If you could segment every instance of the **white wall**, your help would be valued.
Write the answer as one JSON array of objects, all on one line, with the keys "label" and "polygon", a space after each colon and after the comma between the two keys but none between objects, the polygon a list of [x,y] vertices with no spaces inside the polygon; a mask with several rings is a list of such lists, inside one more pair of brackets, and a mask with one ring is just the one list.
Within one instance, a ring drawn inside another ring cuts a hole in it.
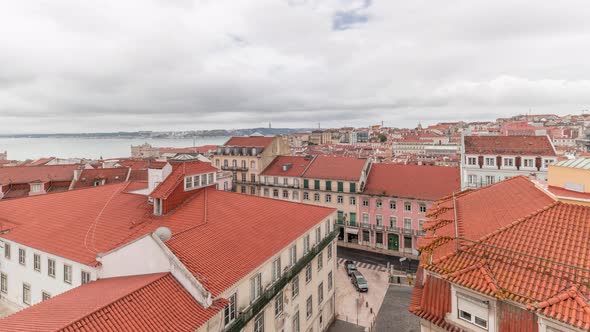
[{"label": "white wall", "polygon": [[99,278],[108,278],[113,277],[157,273],[170,271],[170,263],[168,257],[164,254],[162,250],[149,235],[128,244],[118,248],[104,255],[100,259],[102,265],[98,271]]},{"label": "white wall", "polygon": [[[21,306],[26,306],[23,302],[23,283],[29,284],[31,288],[31,305],[40,302],[42,298],[42,291],[49,293],[52,297],[81,285],[81,271],[89,272],[91,276],[91,280],[97,280],[97,273],[95,268],[74,261],[50,254],[10,241],[2,239],[0,253],[0,272],[7,274],[8,278],[8,293],[1,296],[7,300]],[[64,264],[72,265],[72,284],[64,282]],[[48,258],[54,259],[56,263],[55,277],[48,276]],[[40,272],[34,270],[33,262],[35,253],[40,254],[41,258],[41,268]],[[24,266],[19,264],[19,248],[25,249],[26,253],[26,265]],[[10,243],[11,249],[11,257],[8,261],[4,256],[5,243]]]}]

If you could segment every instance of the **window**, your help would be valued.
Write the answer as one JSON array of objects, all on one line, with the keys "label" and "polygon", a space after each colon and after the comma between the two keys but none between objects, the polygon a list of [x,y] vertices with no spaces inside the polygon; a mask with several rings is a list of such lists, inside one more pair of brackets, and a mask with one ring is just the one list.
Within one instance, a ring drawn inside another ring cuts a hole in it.
[{"label": "window", "polygon": [[[208,176],[208,182],[209,184],[213,184],[214,180],[214,175],[213,173],[209,173]],[[253,182],[255,182],[254,180]]]},{"label": "window", "polygon": [[41,192],[41,189],[42,187],[40,183],[33,183],[35,184],[31,184],[31,192],[36,193]]},{"label": "window", "polygon": [[477,182],[477,175],[468,175],[468,183],[471,184],[476,184]]},{"label": "window", "polygon": [[283,293],[281,290],[275,298],[274,303],[275,313],[275,317],[276,317],[280,316],[283,312],[283,308],[284,302]]},{"label": "window", "polygon": [[491,184],[495,183],[495,176],[491,175],[487,175],[486,178],[486,182],[487,184]]},{"label": "window", "polygon": [[[246,182],[246,177],[247,177],[245,172],[241,173],[241,180],[242,182]],[[205,185],[205,184],[206,183],[202,184]]]},{"label": "window", "polygon": [[309,181],[308,179],[304,179],[303,181],[303,185],[305,189],[309,189]]},{"label": "window", "polygon": [[256,316],[254,324],[254,332],[264,332],[264,311],[263,311],[258,315]]},{"label": "window", "polygon": [[292,197],[293,195],[293,200],[299,200],[299,192],[297,191],[293,191]]},{"label": "window", "polygon": [[241,194],[242,193],[246,193],[246,186],[241,186],[240,189]]},{"label": "window", "polygon": [[277,257],[272,263],[272,282],[276,282],[281,276],[281,262],[280,257]]},{"label": "window", "polygon": [[4,245],[5,247],[4,251],[5,257],[6,259],[10,259],[11,257],[11,247],[9,243],[5,243]]},{"label": "window", "polygon": [[273,183],[274,185],[278,185],[279,181],[278,177],[273,177]]},{"label": "window", "polygon": [[337,190],[338,192],[342,192],[344,191],[343,188],[344,185],[343,182],[337,182]]},{"label": "window", "polygon": [[303,200],[309,200],[309,194],[308,192],[304,192],[303,195]]},{"label": "window", "polygon": [[488,322],[487,322],[489,313],[488,304],[484,303],[484,302],[477,299],[462,295],[457,294],[457,299],[458,317],[462,320],[466,321],[479,327],[484,329],[488,329]]},{"label": "window", "polygon": [[376,220],[376,226],[382,227],[383,225],[383,220],[381,219],[383,219],[381,215],[376,215],[375,222]]},{"label": "window", "polygon": [[326,187],[325,190],[330,191],[332,190],[331,183],[331,181],[326,181],[325,183]]},{"label": "window", "polygon": [[8,282],[7,278],[8,278],[7,274],[3,273],[1,273],[0,276],[0,290],[1,292],[6,294],[7,292],[8,286]]},{"label": "window", "polygon": [[356,205],[356,197],[352,196],[351,196],[349,200],[350,201],[350,205]]},{"label": "window", "polygon": [[288,184],[288,178],[286,177],[284,178],[283,179],[283,184],[284,186],[288,186],[289,182]]},{"label": "window", "polygon": [[318,227],[316,230],[316,237],[315,241],[316,245],[320,243],[321,239],[321,227]]},{"label": "window", "polygon": [[320,200],[320,194],[318,193],[314,193],[314,201],[319,202]]},{"label": "window", "polygon": [[328,245],[327,250],[327,260],[329,261],[332,257],[333,254],[332,245]]},{"label": "window", "polygon": [[377,232],[376,235],[376,243],[379,244],[383,244],[383,233],[381,232]]},{"label": "window", "polygon": [[320,252],[317,257],[317,268],[319,272],[323,267],[323,252]]},{"label": "window", "polygon": [[42,271],[41,270],[41,258],[39,254],[34,254],[34,270],[38,272]]},{"label": "window", "polygon": [[364,207],[368,207],[369,205],[369,200],[367,199],[363,199],[363,203],[362,201]]},{"label": "window", "polygon": [[264,188],[263,193],[264,196],[267,197],[269,196],[269,190],[268,188]]},{"label": "window", "polygon": [[495,158],[486,157],[485,160],[485,165],[488,166],[495,166]]},{"label": "window", "polygon": [[307,234],[304,239],[304,246],[303,251],[304,255],[308,253],[310,249],[310,236],[311,235]]},{"label": "window", "polygon": [[251,188],[250,186],[250,193],[251,195],[255,195],[256,193],[256,187],[252,186]]},{"label": "window", "polygon": [[363,224],[369,224],[369,214],[367,213],[363,213],[362,220]]},{"label": "window", "polygon": [[218,159],[216,159],[215,162],[216,167],[219,167],[220,165],[220,160]]},{"label": "window", "polygon": [[333,286],[333,274],[331,270],[328,274],[328,290],[331,290]]},{"label": "window", "polygon": [[306,279],[306,283],[309,283],[312,279],[312,270],[311,263],[310,263],[306,266],[305,275]]},{"label": "window", "polygon": [[412,228],[412,219],[408,218],[404,218],[404,232],[409,232]]},{"label": "window", "polygon": [[228,160],[224,160],[224,167],[228,167],[229,165],[228,164]]},{"label": "window", "polygon": [[325,197],[325,201],[326,203],[330,203],[331,201],[331,194],[326,194]]},{"label": "window", "polygon": [[330,235],[329,234],[331,230],[331,220],[329,219],[325,221],[325,231],[326,237]]},{"label": "window", "polygon": [[524,159],[524,167],[534,167],[534,159]]},{"label": "window", "polygon": [[503,158],[504,167],[505,166],[510,167],[514,166],[514,159],[512,158]]},{"label": "window", "polygon": [[383,204],[381,199],[377,199],[375,203],[377,209],[378,208],[382,208],[382,206]]},{"label": "window", "polygon": [[81,283],[82,285],[90,282],[91,278],[91,274],[89,272],[85,271],[81,271]]},{"label": "window", "polygon": [[356,183],[352,183],[352,181],[349,185],[349,190],[351,193],[355,193],[356,191]]},{"label": "window", "polygon": [[72,266],[70,265],[64,264],[64,282],[70,284],[72,283]]},{"label": "window", "polygon": [[48,259],[48,276],[53,277],[55,277],[55,269],[56,265],[55,264],[55,260],[51,259]]},{"label": "window", "polygon": [[389,227],[392,228],[397,227],[397,220],[396,216],[390,216],[389,219]]},{"label": "window", "polygon": [[250,161],[250,167],[253,171],[254,169],[255,171],[256,167],[255,161]]},{"label": "window", "polygon": [[295,276],[294,276],[291,283],[292,285],[292,297],[293,299],[297,297],[299,293],[299,276],[297,275]]},{"label": "window", "polygon": [[543,166],[544,168],[548,168],[548,166],[554,161],[550,159],[544,159],[543,162]]},{"label": "window", "polygon": [[24,266],[25,264],[26,266],[26,253],[25,249],[19,248],[19,264]]},{"label": "window", "polygon": [[197,175],[193,177],[193,185],[196,189],[196,187],[200,187],[201,185],[201,179],[200,175]]},{"label": "window", "polygon": [[289,197],[289,191],[287,190],[283,190],[282,195],[282,196],[284,199],[288,199]]},{"label": "window", "polygon": [[337,203],[339,204],[343,204],[344,198],[342,195],[338,195],[337,198]]},{"label": "window", "polygon": [[191,189],[193,186],[193,180],[192,176],[190,176],[185,178],[185,188],[187,189]]},{"label": "window", "polygon": [[320,180],[314,180],[314,189],[319,190],[320,190]]},{"label": "window", "polygon": [[262,274],[258,273],[251,280],[251,302],[252,302],[260,297],[262,288],[261,281],[261,275]]},{"label": "window", "polygon": [[297,247],[298,246],[294,245],[290,248],[290,265],[291,267],[294,266],[297,261]]},{"label": "window", "polygon": [[273,197],[278,198],[279,196],[279,190],[277,189],[273,189]]},{"label": "window", "polygon": [[312,297],[311,295],[307,298],[306,303],[306,316],[308,320],[312,315],[313,309],[312,304]]},{"label": "window", "polygon": [[45,301],[51,298],[51,295],[48,293],[44,291],[42,291],[42,301]]},{"label": "window", "polygon": [[404,211],[409,212],[413,211],[412,210],[412,204],[409,202],[405,202],[404,205]]},{"label": "window", "polygon": [[422,213],[426,213],[427,209],[427,208],[426,204],[422,203],[420,204],[419,205],[419,212]]},{"label": "window", "polygon": [[470,165],[476,165],[477,163],[477,158],[475,157],[468,157],[467,160],[467,164]]},{"label": "window", "polygon": [[419,228],[419,231],[422,232],[424,220],[419,220],[419,226],[418,224]]},{"label": "window", "polygon": [[224,322],[225,326],[229,325],[230,323],[234,321],[236,317],[237,293],[235,293],[229,297],[229,303],[224,309]]},{"label": "window", "polygon": [[367,242],[371,241],[370,240],[370,236],[369,231],[365,230],[363,230],[362,237],[362,241]]},{"label": "window", "polygon": [[293,317],[292,325],[293,327],[293,332],[300,332],[300,326],[299,311],[297,311]]},{"label": "window", "polygon": [[392,200],[390,200],[389,204],[390,210],[396,210],[397,208],[397,206],[396,201]]},{"label": "window", "polygon": [[23,283],[23,287],[22,292],[23,303],[29,305],[31,304],[31,289],[29,284]]},{"label": "window", "polygon": [[256,175],[255,174],[251,174],[251,182],[254,182],[252,183],[256,182]]},{"label": "window", "polygon": [[404,236],[404,248],[409,249],[413,248],[412,247],[412,237],[408,236]]},{"label": "window", "polygon": [[321,306],[322,303],[324,298],[323,293],[323,282],[321,282],[318,286],[318,306]]}]

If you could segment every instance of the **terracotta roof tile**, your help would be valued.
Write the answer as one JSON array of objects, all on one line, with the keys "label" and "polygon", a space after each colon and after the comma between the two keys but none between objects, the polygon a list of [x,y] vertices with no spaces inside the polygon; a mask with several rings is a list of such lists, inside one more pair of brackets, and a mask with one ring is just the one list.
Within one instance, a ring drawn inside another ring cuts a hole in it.
[{"label": "terracotta roof tile", "polygon": [[200,306],[172,275],[167,273],[103,279],[79,287],[0,320],[0,331],[83,331],[195,331],[223,308],[224,301],[219,302],[207,309]]},{"label": "terracotta roof tile", "polygon": [[313,179],[328,179],[348,181],[358,181],[361,177],[363,168],[368,159],[361,159],[353,157],[333,156],[318,155],[314,160],[310,167],[308,168],[303,177]]},{"label": "terracotta roof tile", "polygon": [[372,164],[364,191],[365,194],[380,195],[409,198],[421,199],[434,201],[460,190],[459,167],[422,166],[391,164],[381,163],[383,164]]},{"label": "terracotta roof tile", "polygon": [[465,154],[487,154],[510,155],[556,156],[556,152],[550,140],[547,136],[465,136]]},{"label": "terracotta roof tile", "polygon": [[0,168],[0,185],[12,183],[30,183],[36,181],[44,182],[72,180],[74,175],[74,170],[79,168],[82,165],[75,164],[70,165],[34,166],[26,166],[4,167]]},{"label": "terracotta roof tile", "polygon": [[171,174],[150,194],[151,197],[158,198],[167,198],[179,184],[184,181],[185,176],[205,173],[218,172],[209,162],[194,161],[188,162],[175,162],[171,163],[173,170]]},{"label": "terracotta roof tile", "polygon": [[[276,176],[297,177],[301,177],[305,171],[313,161],[313,158],[309,158],[302,156],[277,156],[264,170],[260,175],[267,176]],[[283,171],[283,165],[291,164],[287,171]]]},{"label": "terracotta roof tile", "polygon": [[94,186],[94,181],[100,180],[105,183],[101,184],[109,184],[125,182],[127,179],[128,174],[130,170],[126,167],[119,167],[115,168],[111,168],[83,169],[74,185],[74,189],[85,188]]}]

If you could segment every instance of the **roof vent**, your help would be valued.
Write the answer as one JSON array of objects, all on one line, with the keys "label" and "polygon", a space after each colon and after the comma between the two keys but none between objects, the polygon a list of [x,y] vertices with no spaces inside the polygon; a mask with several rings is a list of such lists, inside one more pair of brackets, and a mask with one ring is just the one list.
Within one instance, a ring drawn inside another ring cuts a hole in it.
[{"label": "roof vent", "polygon": [[172,234],[170,229],[166,227],[160,227],[156,229],[154,233],[158,236],[158,238],[164,242],[168,241],[171,238]]},{"label": "roof vent", "polygon": [[282,170],[286,172],[287,171],[292,167],[292,164],[291,163],[287,163],[282,166]]}]

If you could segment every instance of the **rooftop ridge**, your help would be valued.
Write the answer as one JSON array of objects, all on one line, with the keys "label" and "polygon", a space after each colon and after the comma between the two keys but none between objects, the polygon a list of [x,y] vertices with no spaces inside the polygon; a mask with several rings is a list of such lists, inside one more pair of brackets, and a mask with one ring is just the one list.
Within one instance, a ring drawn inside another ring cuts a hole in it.
[{"label": "rooftop ridge", "polygon": [[[62,327],[62,331],[63,330],[81,320],[93,314],[98,311],[103,309],[133,294],[142,289],[147,287],[157,281],[160,280],[170,274],[170,272],[166,272],[162,273],[154,273],[153,276],[160,274],[160,276],[149,282],[145,284],[135,287],[131,288],[127,293],[117,297],[109,303],[98,307],[94,309],[90,312],[86,314],[84,314],[79,317],[74,319],[68,323],[67,323]],[[124,277],[115,277],[118,278],[126,278]],[[40,301],[37,305],[41,303]],[[75,289],[70,290],[70,291],[74,290]]]}]

